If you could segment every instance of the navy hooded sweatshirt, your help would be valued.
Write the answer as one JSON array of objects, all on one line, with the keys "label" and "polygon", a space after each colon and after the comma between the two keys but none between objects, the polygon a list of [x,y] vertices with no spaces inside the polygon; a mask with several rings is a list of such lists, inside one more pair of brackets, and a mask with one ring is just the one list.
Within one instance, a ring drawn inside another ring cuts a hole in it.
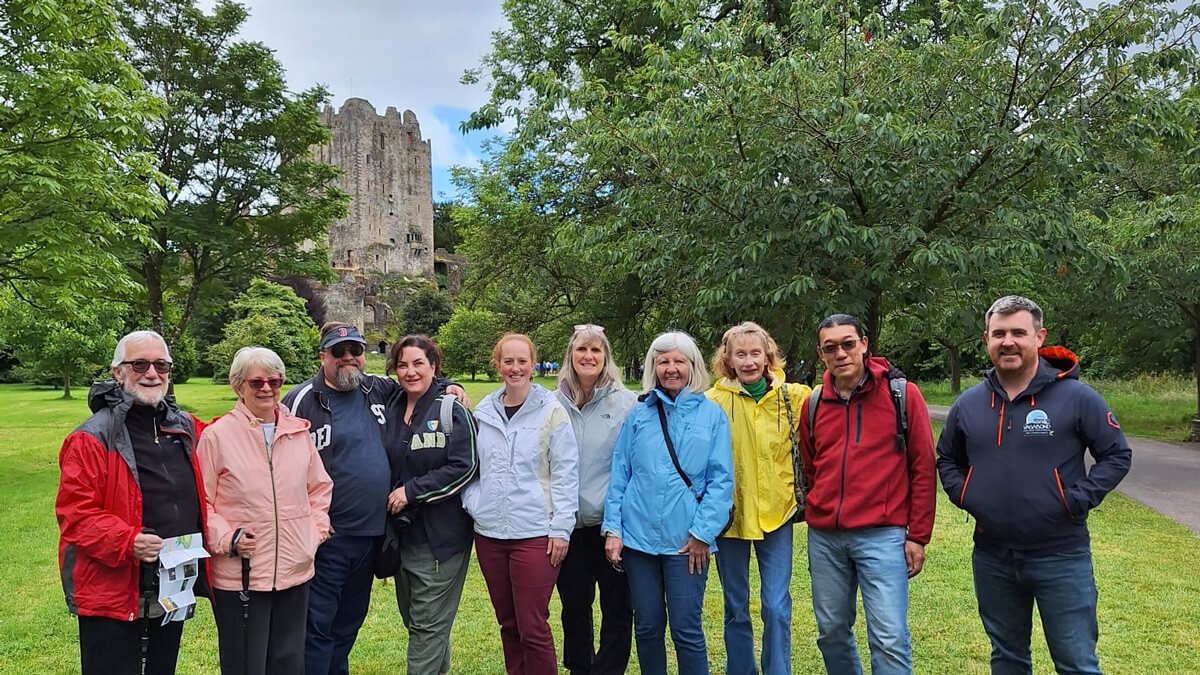
[{"label": "navy hooded sweatshirt", "polygon": [[[979,547],[999,555],[1036,556],[1087,550],[1090,542],[1086,522],[1087,513],[1118,485],[1131,466],[1131,449],[1109,407],[1098,393],[1078,380],[1078,360],[1071,351],[1058,347],[1040,349],[1038,371],[1026,390],[1010,401],[993,368],[982,382],[962,394],[952,406],[937,446],[937,464],[942,484],[951,501],[976,518],[975,541]],[[1090,450],[1096,462],[1089,473],[1085,467],[1084,450]]]}]

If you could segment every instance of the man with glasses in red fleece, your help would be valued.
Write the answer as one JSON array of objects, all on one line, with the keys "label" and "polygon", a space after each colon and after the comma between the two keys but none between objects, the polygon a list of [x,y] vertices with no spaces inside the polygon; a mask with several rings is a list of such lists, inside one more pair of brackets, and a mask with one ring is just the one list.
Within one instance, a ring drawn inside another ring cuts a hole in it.
[{"label": "man with glasses in red fleece", "polygon": [[[859,320],[847,314],[833,314],[818,325],[818,355],[827,366],[823,381],[801,408],[800,435],[803,452],[803,470],[809,486],[804,518],[808,524],[808,554],[819,646],[827,672],[833,675],[861,675],[862,669],[853,631],[857,590],[862,590],[872,675],[908,674],[913,671],[911,641],[907,618],[910,579],[921,572],[934,521],[936,494],[936,471],[931,424],[923,397],[914,383],[905,382],[904,395],[894,400],[890,379],[904,377],[884,359],[870,355],[870,343]],[[897,421],[902,398],[908,427]]]},{"label": "man with glasses in red fleece", "polygon": [[[332,321],[321,328],[318,373],[289,392],[281,401],[298,417],[309,420],[311,436],[334,486],[329,512],[332,535],[317,551],[314,574],[310,587],[305,653],[305,672],[309,675],[344,675],[349,672],[348,658],[369,607],[377,540],[384,533],[391,472],[382,438],[388,421],[384,413],[388,400],[399,386],[391,379],[364,373],[366,341],[354,325]],[[458,385],[450,385],[446,390],[467,404],[465,393]]]},{"label": "man with glasses in red fleece", "polygon": [[[111,366],[113,380],[94,384],[88,394],[92,415],[65,439],[60,454],[60,483],[55,509],[60,528],[59,563],[68,611],[78,617],[82,674],[174,674],[184,622],[162,622],[163,609],[157,604],[158,588],[157,559],[165,538],[205,531],[205,500],[200,474],[194,460],[194,449],[203,424],[179,408],[167,394],[172,363],[167,344],[156,331],[136,331],[119,340]],[[199,595],[207,591],[207,566],[203,559],[196,590]]]}]

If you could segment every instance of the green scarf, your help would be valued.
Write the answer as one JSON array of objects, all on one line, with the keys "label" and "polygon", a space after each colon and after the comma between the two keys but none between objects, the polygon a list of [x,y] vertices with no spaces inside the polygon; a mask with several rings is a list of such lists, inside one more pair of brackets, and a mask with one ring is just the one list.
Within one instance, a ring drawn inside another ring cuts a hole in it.
[{"label": "green scarf", "polygon": [[757,402],[761,400],[769,388],[767,378],[763,377],[755,383],[742,385],[743,390],[747,392]]}]

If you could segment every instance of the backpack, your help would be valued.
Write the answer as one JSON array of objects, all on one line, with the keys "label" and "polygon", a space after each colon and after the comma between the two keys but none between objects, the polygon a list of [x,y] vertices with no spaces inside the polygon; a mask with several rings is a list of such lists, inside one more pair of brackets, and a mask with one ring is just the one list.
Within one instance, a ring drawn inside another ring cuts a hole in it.
[{"label": "backpack", "polygon": [[[907,413],[907,379],[903,377],[887,378],[896,417],[896,448],[901,453],[905,453],[907,449],[907,435],[909,427]],[[822,385],[817,385],[808,399],[813,402],[809,405],[809,432],[810,446],[815,450],[815,423]]]}]

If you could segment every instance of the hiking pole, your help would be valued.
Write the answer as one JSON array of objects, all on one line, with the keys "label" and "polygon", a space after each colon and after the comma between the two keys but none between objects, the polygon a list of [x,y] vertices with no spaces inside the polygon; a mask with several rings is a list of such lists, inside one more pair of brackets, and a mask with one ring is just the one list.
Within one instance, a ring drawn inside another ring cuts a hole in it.
[{"label": "hiking pole", "polygon": [[250,597],[249,593],[250,573],[250,558],[242,557],[241,562],[242,589],[238,595],[242,607],[243,649],[243,675],[250,675],[249,639],[249,617]]},{"label": "hiking pole", "polygon": [[[150,609],[157,593],[157,559],[152,562],[139,562],[139,582],[140,608],[142,612],[142,633],[140,638],[141,674],[145,675],[147,670],[151,623]],[[144,528],[142,533],[155,534],[154,528]]]}]

